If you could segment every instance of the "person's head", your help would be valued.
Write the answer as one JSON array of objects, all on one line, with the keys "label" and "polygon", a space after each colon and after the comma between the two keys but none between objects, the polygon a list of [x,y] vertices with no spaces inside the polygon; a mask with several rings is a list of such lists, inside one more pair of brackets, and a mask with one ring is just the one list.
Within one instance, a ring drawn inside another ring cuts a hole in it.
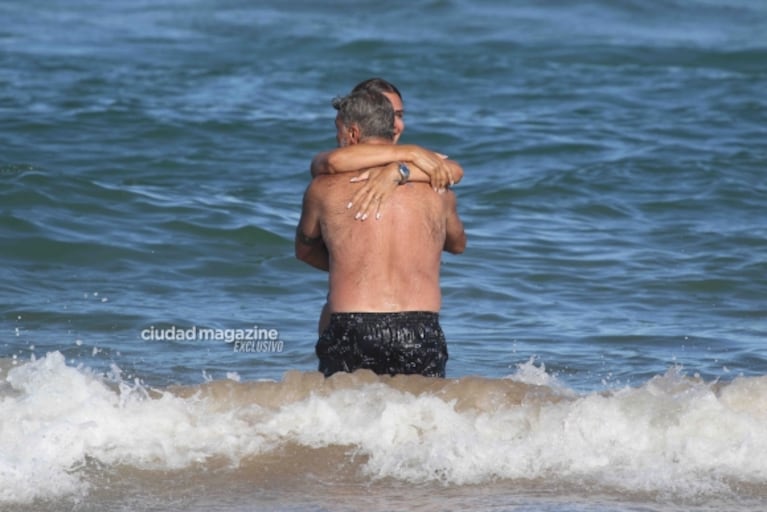
[{"label": "person's head", "polygon": [[359,143],[369,139],[382,139],[393,144],[394,136],[394,111],[391,103],[383,94],[373,91],[358,91],[343,97],[338,97],[333,100],[332,105],[338,112],[336,118],[337,140],[340,147]]},{"label": "person's head", "polygon": [[405,128],[403,100],[400,92],[395,85],[381,78],[371,78],[359,83],[353,88],[352,93],[363,91],[372,91],[382,94],[387,97],[392,104],[395,116],[394,123],[394,142],[397,142]]}]

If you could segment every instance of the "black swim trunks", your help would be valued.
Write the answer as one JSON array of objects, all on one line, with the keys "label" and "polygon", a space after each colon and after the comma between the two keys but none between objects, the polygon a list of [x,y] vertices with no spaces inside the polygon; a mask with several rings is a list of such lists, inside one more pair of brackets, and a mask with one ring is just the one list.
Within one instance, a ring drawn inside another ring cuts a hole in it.
[{"label": "black swim trunks", "polygon": [[418,374],[434,377],[444,377],[448,356],[445,336],[439,324],[439,314],[432,312],[396,312],[392,313],[333,313],[329,325],[321,335],[316,346],[316,353],[319,359],[319,369],[326,377],[338,372],[350,372],[360,369],[369,369],[378,374]]}]

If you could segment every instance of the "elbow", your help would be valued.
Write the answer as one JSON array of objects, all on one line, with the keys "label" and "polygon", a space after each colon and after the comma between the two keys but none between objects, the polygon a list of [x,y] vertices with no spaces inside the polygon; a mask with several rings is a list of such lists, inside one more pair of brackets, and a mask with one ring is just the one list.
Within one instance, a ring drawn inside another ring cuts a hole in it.
[{"label": "elbow", "polygon": [[331,166],[331,161],[335,162],[334,151],[316,154],[312,161],[310,167],[310,171],[313,178],[323,174],[332,174],[336,168]]},{"label": "elbow", "polygon": [[448,252],[455,255],[459,255],[464,253],[466,246],[465,244],[461,245],[457,245],[449,249]]},{"label": "elbow", "polygon": [[453,184],[457,184],[460,183],[464,176],[464,172],[462,167],[460,165],[456,164],[455,164],[451,170],[451,175],[453,182]]},{"label": "elbow", "polygon": [[331,151],[327,156],[324,162],[324,166],[322,168],[322,172],[329,174],[335,174],[338,169],[338,151]]},{"label": "elbow", "polygon": [[329,265],[327,252],[323,245],[322,247],[313,247],[296,241],[295,250],[295,257],[300,261],[320,270],[327,271],[329,270]]},{"label": "elbow", "polygon": [[464,231],[459,238],[458,236],[457,239],[449,241],[449,243],[446,243],[445,248],[446,251],[452,254],[462,254],[465,250],[467,243],[467,238]]}]

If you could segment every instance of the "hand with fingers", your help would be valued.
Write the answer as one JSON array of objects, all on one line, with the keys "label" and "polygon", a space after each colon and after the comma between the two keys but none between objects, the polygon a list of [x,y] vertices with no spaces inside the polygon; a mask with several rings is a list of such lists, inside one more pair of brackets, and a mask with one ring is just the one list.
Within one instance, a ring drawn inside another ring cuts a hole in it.
[{"label": "hand with fingers", "polygon": [[415,168],[419,169],[429,177],[429,181],[435,191],[445,190],[447,187],[456,184],[450,168],[446,162],[447,156],[416,146],[410,147],[410,157],[408,160]]},{"label": "hand with fingers", "polygon": [[356,192],[352,199],[347,205],[347,210],[357,205],[357,210],[355,214],[355,219],[365,221],[369,216],[370,212],[375,209],[375,219],[380,219],[382,215],[382,207],[385,201],[403,181],[399,169],[400,164],[396,161],[385,166],[367,170],[349,181],[354,182],[365,182],[363,186]]}]

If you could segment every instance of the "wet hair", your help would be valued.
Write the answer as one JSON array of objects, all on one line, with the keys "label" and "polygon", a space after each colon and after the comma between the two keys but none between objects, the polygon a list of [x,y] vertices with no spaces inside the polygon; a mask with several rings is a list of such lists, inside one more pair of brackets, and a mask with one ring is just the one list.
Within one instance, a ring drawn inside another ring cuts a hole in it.
[{"label": "wet hair", "polygon": [[359,83],[352,89],[352,93],[363,91],[371,91],[383,94],[384,93],[395,93],[402,101],[402,95],[395,85],[382,78],[375,77],[363,81]]},{"label": "wet hair", "polygon": [[373,91],[358,91],[342,97],[333,98],[332,106],[337,110],[341,123],[346,126],[357,124],[360,130],[360,139],[371,138],[382,138],[393,141],[394,133],[394,112],[390,101],[382,93]]}]

